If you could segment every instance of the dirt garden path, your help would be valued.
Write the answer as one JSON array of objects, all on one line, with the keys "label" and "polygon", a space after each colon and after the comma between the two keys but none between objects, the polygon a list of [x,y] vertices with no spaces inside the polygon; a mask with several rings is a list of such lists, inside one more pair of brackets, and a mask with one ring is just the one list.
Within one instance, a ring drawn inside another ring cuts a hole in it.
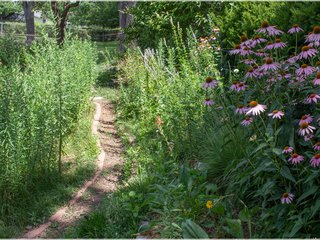
[{"label": "dirt garden path", "polygon": [[85,215],[94,209],[100,202],[105,194],[113,192],[116,188],[121,176],[121,166],[123,162],[121,158],[122,147],[121,140],[118,136],[114,124],[114,118],[113,104],[109,101],[105,100],[101,97],[97,97],[93,100],[96,106],[96,111],[92,127],[92,133],[99,136],[98,144],[101,151],[96,161],[97,168],[93,177],[85,183],[70,201],[64,206],[59,209],[43,224],[26,232],[21,238],[59,238],[66,228],[73,225]]}]

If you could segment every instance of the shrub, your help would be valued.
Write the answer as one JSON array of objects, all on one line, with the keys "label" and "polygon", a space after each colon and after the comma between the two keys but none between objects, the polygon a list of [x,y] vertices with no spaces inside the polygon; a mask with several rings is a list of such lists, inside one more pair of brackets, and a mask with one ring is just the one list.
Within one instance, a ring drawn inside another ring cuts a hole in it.
[{"label": "shrub", "polygon": [[2,146],[0,153],[0,161],[2,166],[0,170],[0,199],[3,204],[10,204],[22,193],[31,189],[36,183],[38,178],[49,181],[51,176],[57,175],[61,167],[60,159],[64,140],[73,130],[84,105],[88,103],[91,88],[94,78],[93,69],[95,54],[89,43],[71,40],[60,48],[53,42],[43,40],[41,44],[34,43],[25,56],[25,65],[23,70],[17,63],[1,68],[0,99],[0,139]]}]

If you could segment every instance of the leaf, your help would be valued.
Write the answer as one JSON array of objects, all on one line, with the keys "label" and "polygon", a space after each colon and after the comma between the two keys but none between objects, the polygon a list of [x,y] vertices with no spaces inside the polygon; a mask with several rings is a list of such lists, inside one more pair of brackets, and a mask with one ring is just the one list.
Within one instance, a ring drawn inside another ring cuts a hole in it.
[{"label": "leaf", "polygon": [[295,183],[296,183],[296,181],[292,174],[291,174],[290,170],[287,166],[283,166],[280,171],[281,176],[285,177],[287,179]]},{"label": "leaf", "polygon": [[274,153],[278,156],[282,155],[282,150],[278,148],[273,148],[272,151]]},{"label": "leaf", "polygon": [[229,218],[225,219],[225,220],[228,226],[229,227],[225,228],[229,234],[237,238],[243,238],[243,230],[241,224],[241,220],[237,219],[227,219]]},{"label": "leaf", "polygon": [[247,207],[243,209],[239,212],[239,217],[241,221],[246,222],[250,221],[251,218],[250,213]]},{"label": "leaf", "polygon": [[212,208],[212,212],[219,215],[223,215],[225,211],[225,209],[223,205],[219,203],[218,203]]},{"label": "leaf", "polygon": [[318,187],[316,186],[312,186],[311,188],[307,190],[307,191],[300,196],[301,197],[297,199],[297,201],[298,203],[302,201],[302,200],[315,193],[318,189]]},{"label": "leaf", "polygon": [[189,219],[182,223],[182,227],[183,231],[182,235],[184,239],[194,239],[209,238],[209,237],[205,231],[198,225]]},{"label": "leaf", "polygon": [[303,222],[299,219],[295,224],[292,229],[290,233],[287,235],[285,232],[284,237],[292,238],[303,226]]}]

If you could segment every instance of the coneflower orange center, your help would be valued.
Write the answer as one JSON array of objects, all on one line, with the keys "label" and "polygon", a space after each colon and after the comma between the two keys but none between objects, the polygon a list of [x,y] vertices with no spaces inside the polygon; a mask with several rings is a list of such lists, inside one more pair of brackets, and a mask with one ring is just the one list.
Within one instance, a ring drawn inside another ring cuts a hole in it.
[{"label": "coneflower orange center", "polygon": [[283,149],[288,150],[289,148],[289,146],[287,146]]},{"label": "coneflower orange center", "polygon": [[275,41],[276,43],[280,43],[281,41],[281,39],[277,38]]},{"label": "coneflower orange center", "polygon": [[255,36],[254,39],[256,40],[260,39],[260,36]]},{"label": "coneflower orange center", "polygon": [[266,43],[268,44],[266,45],[271,45],[273,43],[270,41]]},{"label": "coneflower orange center", "polygon": [[313,33],[315,34],[319,34],[320,32],[320,26],[315,26],[313,29]]},{"label": "coneflower orange center", "polygon": [[302,46],[302,51],[307,51],[311,48],[308,46],[304,46],[303,48]]},{"label": "coneflower orange center", "polygon": [[320,61],[317,61],[316,64],[316,66],[319,66],[320,65]]},{"label": "coneflower orange center", "polygon": [[288,193],[284,193],[283,196],[283,198],[288,198],[289,196],[289,194]]},{"label": "coneflower orange center", "polygon": [[309,66],[307,64],[303,64],[302,63],[301,68],[307,68]]},{"label": "coneflower orange center", "polygon": [[243,35],[243,36],[240,37],[240,41],[243,42],[244,42],[249,39],[247,37]]},{"label": "coneflower orange center", "polygon": [[256,101],[251,101],[249,104],[250,107],[252,108],[257,106],[258,104],[258,102]]},{"label": "coneflower orange center", "polygon": [[263,21],[261,25],[263,28],[267,28],[269,25],[270,24],[266,21]]},{"label": "coneflower orange center", "polygon": [[310,94],[309,97],[311,98],[313,98],[317,95],[315,94]]},{"label": "coneflower orange center", "polygon": [[244,104],[243,106],[242,104],[237,107],[239,108],[244,108]]},{"label": "coneflower orange center", "polygon": [[291,27],[296,28],[300,27],[299,26],[298,24],[295,24]]},{"label": "coneflower orange center", "polygon": [[252,73],[254,70],[255,69],[252,68],[248,69],[248,72]]},{"label": "coneflower orange center", "polygon": [[249,51],[247,50],[251,50],[247,47],[245,47],[244,50]]},{"label": "coneflower orange center", "polygon": [[309,124],[306,122],[304,122],[300,124],[300,126],[303,130],[304,129],[308,128]]},{"label": "coneflower orange center", "polygon": [[273,62],[274,61],[270,58],[269,58],[265,60],[265,63],[268,64],[272,64]]},{"label": "coneflower orange center", "polygon": [[245,120],[247,121],[251,120],[251,117],[246,117]]},{"label": "coneflower orange center", "polygon": [[235,45],[234,49],[235,48],[236,49],[240,49],[240,45]]},{"label": "coneflower orange center", "polygon": [[276,113],[280,112],[277,110],[273,110],[272,113],[276,114]]},{"label": "coneflower orange center", "polygon": [[316,78],[319,79],[320,79],[320,73],[319,71],[316,75]]},{"label": "coneflower orange center", "polygon": [[320,154],[316,154],[315,157],[317,159],[319,159],[320,158]]},{"label": "coneflower orange center", "polygon": [[209,83],[213,81],[213,78],[209,76],[209,77],[206,78],[206,82]]},{"label": "coneflower orange center", "polygon": [[207,98],[204,100],[209,101],[210,101],[210,98]]},{"label": "coneflower orange center", "polygon": [[319,146],[320,146],[320,142],[317,142],[316,145]]},{"label": "coneflower orange center", "polygon": [[240,87],[243,87],[245,84],[241,82],[237,85]]}]

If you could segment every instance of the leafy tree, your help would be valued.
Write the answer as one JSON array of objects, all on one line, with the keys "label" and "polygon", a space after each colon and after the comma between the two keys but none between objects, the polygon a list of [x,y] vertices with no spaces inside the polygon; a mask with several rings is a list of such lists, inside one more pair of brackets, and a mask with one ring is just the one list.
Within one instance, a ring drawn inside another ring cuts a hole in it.
[{"label": "leafy tree", "polygon": [[21,4],[20,4],[16,2],[10,1],[11,2],[7,1],[9,2],[2,1],[4,2],[0,2],[0,14],[6,16],[4,15],[9,15],[9,14],[17,12],[21,12],[22,11],[22,7]]},{"label": "leafy tree", "polygon": [[82,2],[78,8],[74,9],[73,13],[70,16],[69,21],[73,24],[78,25],[95,26],[99,26],[109,28],[114,28],[118,27],[118,15],[117,2]]}]

